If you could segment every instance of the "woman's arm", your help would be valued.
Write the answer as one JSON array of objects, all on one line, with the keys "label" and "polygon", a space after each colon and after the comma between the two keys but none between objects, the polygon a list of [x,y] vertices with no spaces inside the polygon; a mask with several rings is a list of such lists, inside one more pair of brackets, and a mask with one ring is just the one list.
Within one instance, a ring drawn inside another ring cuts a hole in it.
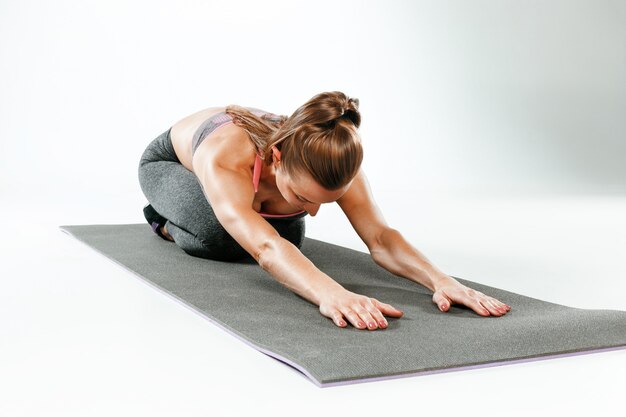
[{"label": "woman's arm", "polygon": [[386,227],[381,232],[378,239],[378,243],[370,252],[374,261],[380,266],[394,274],[408,279],[420,284],[434,292],[442,281],[449,277],[441,271],[433,264],[417,249],[408,243],[398,230],[392,228]]},{"label": "woman's arm", "polygon": [[348,190],[337,202],[344,212],[357,233],[361,238],[368,248],[373,259],[377,264],[394,274],[408,279],[420,284],[434,292],[433,301],[443,312],[447,311],[453,303],[464,304],[483,316],[493,315],[500,316],[511,310],[509,306],[493,298],[465,286],[441,271],[403,237],[399,231],[388,226],[380,210],[375,202],[363,170],[361,169]]},{"label": "woman's arm", "polygon": [[366,245],[375,262],[382,267],[397,275],[410,279],[434,291],[436,284],[444,275],[417,250],[408,243],[397,230],[389,227],[375,201],[365,174],[361,167],[348,190],[337,202],[358,234]]},{"label": "woman's arm", "polygon": [[[218,220],[229,234],[278,282],[303,298],[319,306],[320,313],[329,318],[339,327],[347,327],[344,317],[359,329],[367,328],[371,330],[388,327],[383,314],[400,317],[403,313],[392,306],[372,298],[349,291],[331,277],[319,269],[292,243],[279,235],[277,231],[252,208],[254,194],[250,169],[243,168],[239,169],[228,169],[223,166],[205,161],[197,152],[194,161],[194,171],[210,204]],[[225,162],[227,157],[217,159]]]},{"label": "woman's arm", "polygon": [[244,169],[238,170],[226,168],[214,163],[207,163],[198,157],[194,165],[194,170],[204,193],[218,220],[224,228],[259,264],[266,271],[281,284],[306,299],[318,305],[326,293],[344,288],[329,276],[321,271],[290,242],[279,235],[277,231],[252,208],[254,192],[250,170]]},{"label": "woman's arm", "polygon": [[492,297],[463,285],[455,279],[443,273],[437,268],[421,253],[406,241],[402,235],[396,229],[387,228],[381,234],[379,240],[380,244],[372,252],[372,256],[375,262],[392,273],[419,283],[434,292],[432,299],[442,312],[446,312],[452,304],[456,303],[465,305],[471,308],[477,313],[484,316],[494,315],[499,316],[505,314],[510,310],[509,306]]}]

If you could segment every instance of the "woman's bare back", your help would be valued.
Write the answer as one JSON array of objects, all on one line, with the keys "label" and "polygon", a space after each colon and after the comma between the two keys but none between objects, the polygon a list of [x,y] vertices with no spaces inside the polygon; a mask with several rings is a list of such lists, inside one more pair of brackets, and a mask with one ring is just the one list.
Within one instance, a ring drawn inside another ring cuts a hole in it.
[{"label": "woman's bare back", "polygon": [[[212,116],[224,111],[226,107],[210,107],[192,114],[180,120],[173,125],[170,134],[174,150],[182,165],[190,171],[194,172],[192,160],[192,140],[195,133],[202,123]],[[202,147],[206,148],[217,147],[226,147],[226,156],[244,152],[248,154],[246,158],[246,165],[252,173],[256,155],[256,150],[253,143],[246,134],[242,135],[243,129],[233,124],[229,124],[220,128],[206,136],[196,152]],[[300,209],[291,205],[282,197],[273,178],[269,178],[262,173],[258,189],[252,205],[255,211],[271,214],[292,214]],[[263,170],[267,170],[267,166],[263,165]]]},{"label": "woman's bare back", "polygon": [[[192,160],[191,143],[193,136],[196,131],[204,121],[218,113],[224,111],[225,107],[211,107],[199,111],[188,116],[180,120],[173,125],[170,134],[174,149],[178,158],[187,169],[193,172]],[[210,135],[204,140],[210,142],[215,135]]]}]

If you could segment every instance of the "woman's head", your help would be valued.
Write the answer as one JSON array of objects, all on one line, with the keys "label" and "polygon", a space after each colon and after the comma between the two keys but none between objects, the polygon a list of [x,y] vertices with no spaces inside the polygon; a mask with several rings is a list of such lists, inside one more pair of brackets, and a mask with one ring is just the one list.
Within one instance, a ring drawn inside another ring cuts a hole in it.
[{"label": "woman's head", "polygon": [[301,210],[306,210],[311,216],[315,216],[321,204],[332,202],[340,198],[347,190],[350,184],[335,190],[328,190],[322,187],[308,174],[300,174],[296,176],[290,175],[283,167],[280,150],[273,146],[273,170],[277,187],[284,199],[294,206]]},{"label": "woman's head", "polygon": [[[320,93],[301,106],[289,117],[283,116],[276,118],[266,115],[260,118],[240,106],[228,106],[225,111],[232,116],[235,124],[245,129],[264,158],[265,165],[275,164],[277,177],[282,176],[289,179],[282,182],[284,186],[288,181],[296,188],[305,193],[309,190],[308,197],[324,197],[341,196],[358,172],[363,158],[363,149],[358,131],[361,121],[358,99],[351,98],[338,91]],[[310,199],[315,203],[325,202],[326,198]],[[281,188],[281,192],[289,202],[285,190]]]}]

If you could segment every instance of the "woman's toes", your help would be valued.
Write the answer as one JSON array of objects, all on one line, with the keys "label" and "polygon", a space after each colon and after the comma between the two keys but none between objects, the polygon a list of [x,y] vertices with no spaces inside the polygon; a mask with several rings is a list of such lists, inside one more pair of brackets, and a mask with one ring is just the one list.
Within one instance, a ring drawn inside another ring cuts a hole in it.
[{"label": "woman's toes", "polygon": [[174,241],[173,237],[168,233],[165,225],[163,225],[160,230],[167,239],[171,241]]}]

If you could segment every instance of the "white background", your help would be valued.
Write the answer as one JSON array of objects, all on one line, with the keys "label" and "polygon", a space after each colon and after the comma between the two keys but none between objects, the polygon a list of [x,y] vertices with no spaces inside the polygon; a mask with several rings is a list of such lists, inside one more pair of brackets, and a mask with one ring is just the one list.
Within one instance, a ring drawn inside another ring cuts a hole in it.
[{"label": "white background", "polygon": [[[339,90],[361,101],[364,167],[378,203],[388,222],[448,274],[553,302],[581,308],[626,310],[624,258],[626,254],[626,3],[619,1],[341,1],[292,2],[192,1],[0,1],[0,212],[2,216],[0,322],[0,415],[233,415],[412,414],[422,412],[441,414],[582,415],[620,411],[626,352],[620,351],[476,370],[320,389],[285,366],[260,353],[139,281],[130,273],[59,231],[58,225],[142,223],[145,200],[137,180],[138,159],[149,142],[181,118],[202,108],[234,103],[288,115],[318,92]],[[335,204],[307,219],[307,236],[364,251],[365,247]]]}]

